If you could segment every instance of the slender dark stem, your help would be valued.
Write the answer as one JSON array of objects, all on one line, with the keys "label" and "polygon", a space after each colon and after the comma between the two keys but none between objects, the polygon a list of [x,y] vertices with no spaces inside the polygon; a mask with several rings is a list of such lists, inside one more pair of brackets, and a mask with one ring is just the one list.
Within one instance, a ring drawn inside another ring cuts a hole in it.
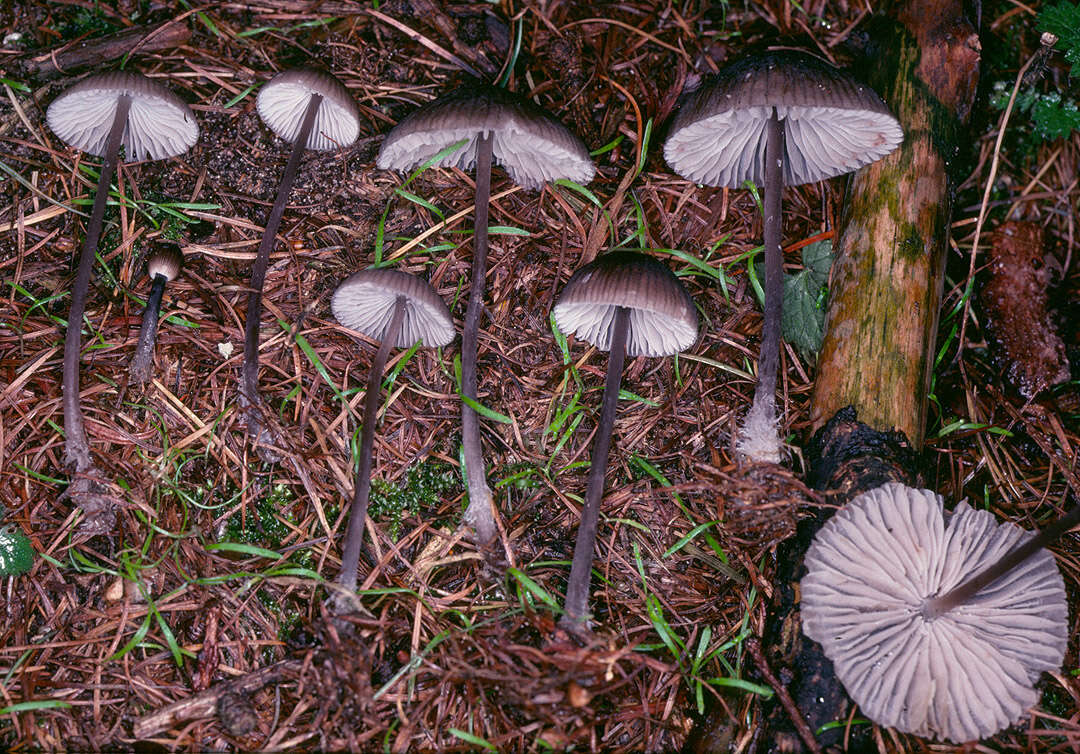
[{"label": "slender dark stem", "polygon": [[605,476],[625,356],[625,347],[629,325],[630,310],[625,307],[616,307],[605,387],[602,400],[601,413],[593,447],[585,499],[575,545],[561,625],[575,631],[580,631],[588,617],[588,598],[593,554]]},{"label": "slender dark stem", "polygon": [[763,209],[764,217],[765,291],[764,321],[761,348],[758,364],[758,378],[753,401],[755,406],[760,406],[773,424],[776,418],[775,397],[779,359],[783,293],[781,240],[782,234],[781,200],[783,184],[783,167],[785,132],[784,123],[778,118],[774,107],[767,129],[767,143],[765,153],[765,164]]},{"label": "slender dark stem", "polygon": [[1031,538],[1012,549],[999,560],[981,572],[944,594],[927,601],[922,614],[928,619],[934,619],[967,602],[983,589],[1021,564],[1040,550],[1054,542],[1080,522],[1080,505],[1077,505],[1058,520]]},{"label": "slender dark stem", "polygon": [[137,347],[130,366],[130,379],[137,384],[144,384],[149,378],[152,367],[155,342],[161,303],[167,282],[166,276],[158,274],[154,278],[143,316]]},{"label": "slender dark stem", "polygon": [[373,444],[381,391],[382,376],[390,351],[397,339],[404,318],[406,298],[399,295],[395,301],[393,313],[371,367],[365,398],[360,453],[360,461],[353,501],[351,505],[340,574],[337,581],[350,592],[355,591],[370,491],[370,482],[373,459]]},{"label": "slender dark stem", "polygon": [[87,472],[93,465],[86,436],[80,403],[79,366],[81,347],[81,329],[94,259],[101,233],[108,191],[116,166],[131,103],[130,95],[122,95],[118,100],[113,122],[107,140],[94,202],[73,288],[65,340],[62,389],[65,432],[65,450],[66,462],[77,473]]},{"label": "slender dark stem", "polygon": [[[462,337],[462,394],[473,401],[477,401],[477,366],[479,326],[483,308],[488,246],[488,226],[492,153],[492,136],[485,132],[477,138],[477,149],[474,242],[474,253],[470,291]],[[462,434],[468,486],[469,504],[465,515],[467,522],[475,528],[479,545],[486,545],[494,539],[496,533],[492,509],[493,497],[487,484],[478,416],[473,408],[462,402]]]},{"label": "slender dark stem", "polygon": [[270,256],[292,186],[296,177],[301,156],[305,149],[322,99],[321,95],[313,94],[308,103],[299,133],[296,138],[262,237],[253,266],[246,312],[244,354],[241,373],[240,390],[241,404],[247,411],[247,428],[249,435],[257,438],[261,424],[258,390],[258,371],[259,333],[261,314],[261,298]]}]

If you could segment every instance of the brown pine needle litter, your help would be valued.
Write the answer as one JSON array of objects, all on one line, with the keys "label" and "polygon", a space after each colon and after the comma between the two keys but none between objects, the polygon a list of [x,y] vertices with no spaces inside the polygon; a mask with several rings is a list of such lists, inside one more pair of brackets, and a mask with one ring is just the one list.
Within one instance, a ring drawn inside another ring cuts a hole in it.
[{"label": "brown pine needle litter", "polygon": [[[81,242],[100,161],[66,149],[44,124],[44,109],[67,83],[25,62],[76,40],[158,25],[177,15],[162,4],[13,1],[0,8],[0,523],[26,533],[37,554],[30,574],[0,578],[0,748],[15,750],[250,750],[678,750],[701,719],[727,721],[708,734],[734,752],[758,746],[759,698],[773,693],[744,646],[761,632],[774,584],[776,547],[820,500],[802,485],[805,469],[797,453],[785,470],[736,468],[731,438],[752,394],[762,316],[746,261],[761,235],[761,214],[750,191],[700,188],[673,176],[658,149],[680,88],[759,42],[794,40],[845,61],[845,44],[868,21],[863,2],[746,3],[465,3],[254,0],[213,4],[181,15],[180,47],[136,50],[127,64],[170,86],[195,110],[204,134],[190,154],[166,163],[124,164],[115,180],[83,325],[82,400],[90,446],[118,515],[113,532],[87,539],[66,499],[59,369],[74,256]],[[382,134],[417,105],[466,81],[460,62],[493,77],[513,59],[510,88],[531,95],[595,149],[599,175],[584,191],[567,185],[517,191],[499,167],[493,173],[487,307],[479,340],[479,401],[503,417],[482,422],[502,533],[501,563],[486,562],[458,528],[464,503],[458,457],[460,414],[454,362],[461,345],[391,355],[374,455],[375,486],[360,575],[360,612],[332,621],[324,606],[340,562],[363,388],[376,344],[361,345],[331,317],[329,297],[341,279],[381,258],[431,281],[461,324],[470,269],[473,184],[464,172],[429,169],[411,181],[373,166]],[[959,364],[955,334],[969,284],[968,255],[997,130],[997,110],[978,117],[953,229],[925,459],[925,482],[953,501],[965,498],[1029,529],[1043,524],[1076,490],[1080,400],[1073,381],[1027,402],[1004,381],[973,299]],[[617,243],[656,250],[688,286],[703,319],[698,343],[677,359],[627,360],[599,529],[591,599],[596,631],[584,647],[557,630],[606,359],[580,342],[557,343],[548,314],[555,295],[576,268]],[[314,60],[341,79],[361,107],[361,138],[349,148],[304,159],[270,261],[264,293],[260,382],[281,460],[265,461],[246,438],[236,398],[250,266],[289,147],[262,125],[253,105],[257,87],[278,71]],[[1006,137],[986,229],[1010,217],[1037,222],[1045,231],[1051,324],[1076,357],[1078,136],[1024,148]],[[1042,680],[1040,703],[1021,724],[983,743],[995,751],[1073,751],[1080,743],[1080,693],[1074,632],[1063,671]],[[144,255],[158,237],[180,240],[186,268],[165,292],[152,382],[123,389],[145,299]],[[806,241],[829,239],[844,208],[842,180],[785,190],[785,271],[799,272]],[[789,346],[781,355],[782,434],[796,447],[806,440],[814,363]],[[1003,2],[983,7],[987,37],[1037,48],[1029,10]],[[1073,536],[1054,548],[1070,594],[1080,586],[1080,547]],[[1023,55],[984,61],[984,76],[1012,80]],[[920,739],[875,730],[895,751],[929,751]]]}]

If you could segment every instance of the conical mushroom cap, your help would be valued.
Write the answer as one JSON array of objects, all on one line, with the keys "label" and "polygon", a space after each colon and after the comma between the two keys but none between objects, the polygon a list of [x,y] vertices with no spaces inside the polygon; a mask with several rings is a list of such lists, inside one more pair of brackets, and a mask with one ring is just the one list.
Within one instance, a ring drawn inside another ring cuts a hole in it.
[{"label": "conical mushroom cap", "polygon": [[804,560],[809,573],[801,581],[803,632],[822,646],[852,699],[875,722],[921,736],[963,742],[985,738],[1017,721],[1039,699],[1033,686],[1042,672],[1061,668],[1068,636],[1068,614],[1063,580],[1050,553],[1042,550],[964,604],[935,619],[925,619],[922,610],[928,599],[946,592],[992,564],[1032,534],[1008,523],[998,524],[993,515],[960,502],[946,522],[941,498],[932,492],[891,483],[856,497],[819,530]]},{"label": "conical mushroom cap", "polygon": [[427,161],[446,148],[462,140],[469,140],[464,146],[435,164],[440,167],[456,167],[467,171],[475,165],[478,136],[485,132],[492,134],[493,161],[503,166],[513,181],[526,188],[534,189],[547,182],[565,178],[584,185],[592,179],[595,169],[587,149],[580,139],[541,108],[501,88],[483,84],[462,87],[427,104],[410,114],[389,132],[378,154],[377,164],[380,169],[409,170]]},{"label": "conical mushroom cap", "polygon": [[627,251],[617,251],[604,254],[575,272],[560,293],[553,309],[555,321],[564,333],[571,333],[605,351],[610,350],[616,307],[621,306],[630,309],[630,321],[625,353],[630,356],[668,356],[689,348],[697,339],[698,317],[693,301],[679,280],[666,265],[645,254]]},{"label": "conical mushroom cap", "polygon": [[335,318],[343,325],[377,340],[382,339],[392,317],[395,301],[399,295],[405,297],[405,312],[401,328],[394,345],[401,348],[408,347],[421,340],[426,347],[440,347],[452,341],[455,335],[452,317],[446,304],[429,283],[420,278],[398,270],[382,268],[370,268],[355,273],[340,284],[333,294],[331,305]]},{"label": "conical mushroom cap", "polygon": [[276,75],[260,89],[256,104],[260,116],[270,129],[286,142],[293,143],[298,136],[311,96],[317,94],[323,97],[305,148],[324,151],[350,146],[359,135],[360,116],[356,103],[342,83],[329,74],[309,69],[296,69],[282,72]]},{"label": "conical mushroom cap", "polygon": [[692,94],[680,108],[671,125],[664,147],[665,160],[677,173],[700,184],[738,188],[748,179],[761,186],[764,179],[764,156],[768,122],[774,107],[787,128],[783,170],[785,186],[822,180],[856,170],[894,151],[904,139],[900,124],[875,92],[851,78],[848,74],[811,55],[784,49],[742,59],[720,71]]},{"label": "conical mushroom cap", "polygon": [[170,282],[178,276],[183,266],[183,255],[178,245],[174,243],[159,243],[152,254],[147,258],[147,275],[151,280],[160,275]]},{"label": "conical mushroom cap", "polygon": [[138,73],[117,71],[90,76],[67,89],[52,102],[47,111],[47,121],[51,130],[66,143],[96,156],[102,157],[120,97],[126,93],[132,100],[122,141],[126,158],[131,161],[164,159],[184,153],[194,145],[199,135],[199,129],[192,111],[179,97],[166,87]]}]

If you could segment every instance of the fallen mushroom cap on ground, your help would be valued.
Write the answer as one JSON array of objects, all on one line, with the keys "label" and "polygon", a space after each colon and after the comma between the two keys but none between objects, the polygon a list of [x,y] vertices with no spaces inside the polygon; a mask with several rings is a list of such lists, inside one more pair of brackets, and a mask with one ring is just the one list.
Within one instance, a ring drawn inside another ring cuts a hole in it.
[{"label": "fallen mushroom cap on ground", "polygon": [[436,166],[453,166],[465,170],[476,167],[476,183],[473,268],[462,339],[461,393],[463,397],[462,416],[462,438],[468,483],[469,502],[464,521],[475,529],[479,545],[489,545],[496,535],[492,493],[487,483],[478,416],[469,402],[477,402],[477,366],[479,327],[483,309],[488,245],[488,216],[492,160],[504,166],[513,181],[527,188],[540,188],[544,183],[562,178],[587,184],[596,172],[587,149],[578,137],[541,108],[501,88],[483,84],[472,84],[448,93],[411,113],[389,132],[380,149],[376,165],[383,169],[412,170],[460,141],[464,144],[432,164]]},{"label": "fallen mushroom cap on ground", "polygon": [[803,633],[821,644],[849,695],[872,721],[922,736],[964,742],[989,736],[1017,721],[1039,699],[1034,687],[1042,672],[1060,669],[1068,638],[1068,612],[1064,584],[1052,555],[1044,549],[977,593],[973,599],[933,619],[925,616],[928,603],[997,561],[1032,535],[1009,523],[999,524],[991,513],[960,503],[946,520],[940,495],[892,483],[860,495],[845,506],[816,534],[804,560],[808,573],[800,582]]},{"label": "fallen mushroom cap on ground", "polygon": [[738,436],[739,453],[753,461],[779,462],[782,458],[775,398],[782,314],[781,187],[822,180],[855,170],[892,152],[903,141],[901,126],[877,94],[832,65],[809,54],[793,50],[779,50],[745,57],[721,70],[685,99],[673,121],[663,148],[666,161],[680,175],[696,182],[719,187],[740,188],[747,180],[764,187],[765,315],[754,400]]}]

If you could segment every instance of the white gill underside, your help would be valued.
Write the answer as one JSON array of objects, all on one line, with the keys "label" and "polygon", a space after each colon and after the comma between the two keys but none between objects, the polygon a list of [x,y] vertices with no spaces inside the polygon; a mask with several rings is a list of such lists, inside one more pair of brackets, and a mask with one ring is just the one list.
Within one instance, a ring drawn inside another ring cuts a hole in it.
[{"label": "white gill underside", "polygon": [[817,535],[806,557],[807,574],[801,582],[803,631],[821,644],[848,692],[872,721],[922,736],[964,742],[987,737],[1017,721],[1038,699],[1033,685],[1042,672],[1061,667],[1067,642],[1067,610],[1063,581],[1052,557],[1045,549],[967,603],[933,620],[924,619],[920,610],[927,599],[947,591],[973,576],[1031,535],[1010,523],[998,524],[992,514],[959,503],[946,526],[940,497],[929,491],[890,484],[859,496],[833,517]]},{"label": "white gill underside", "polygon": [[[335,293],[331,303],[334,316],[344,327],[361,332],[373,339],[382,340],[392,317],[396,294],[374,285],[362,286],[353,286],[345,293]],[[418,300],[412,299],[407,302],[400,332],[394,344],[398,348],[409,347],[421,340],[426,347],[437,347],[445,345],[453,339],[455,334],[452,323],[444,320],[444,314],[427,310]]]},{"label": "white gill underside", "polygon": [[[627,356],[648,356],[653,357],[670,355],[680,352],[693,345],[697,336],[696,323],[690,323],[648,310],[631,308],[626,350]],[[616,307],[612,305],[597,304],[559,303],[552,310],[561,332],[574,335],[604,351],[610,351],[612,330]]]},{"label": "white gill underside", "polygon": [[[164,100],[142,96],[132,102],[122,142],[126,161],[133,161],[162,159],[184,153],[196,142],[199,132],[197,124],[183,110]],[[120,95],[113,92],[103,96],[101,92],[87,90],[72,93],[58,99],[49,107],[47,118],[50,128],[64,141],[96,156],[103,156]]]},{"label": "white gill underside", "polygon": [[[276,135],[290,143],[294,142],[299,132],[310,98],[315,92],[311,88],[295,82],[268,84],[260,91],[257,101],[258,113]],[[338,149],[352,144],[358,137],[359,125],[354,112],[348,110],[329,98],[323,97],[305,148],[323,151]]]},{"label": "white gill underside", "polygon": [[[529,189],[537,189],[544,183],[565,179],[584,184],[592,179],[592,165],[583,165],[580,159],[555,143],[511,126],[493,132],[493,160],[504,168],[515,183]],[[424,132],[403,135],[392,143],[385,143],[378,157],[378,168],[410,170],[426,162],[447,147],[459,141],[468,140],[462,147],[433,164],[437,167],[455,167],[468,171],[475,166],[479,131],[468,127],[451,130],[441,130],[435,143],[432,134]]]},{"label": "white gill underside", "polygon": [[[863,111],[832,108],[779,107],[777,112],[787,128],[784,185],[796,185],[821,180],[855,170],[890,153],[902,142],[902,133],[896,121],[889,115]],[[761,186],[764,175],[764,154],[771,108],[759,107],[728,111],[696,122],[669,136],[664,148],[666,161],[680,174],[697,183],[738,188],[748,179]]]}]

